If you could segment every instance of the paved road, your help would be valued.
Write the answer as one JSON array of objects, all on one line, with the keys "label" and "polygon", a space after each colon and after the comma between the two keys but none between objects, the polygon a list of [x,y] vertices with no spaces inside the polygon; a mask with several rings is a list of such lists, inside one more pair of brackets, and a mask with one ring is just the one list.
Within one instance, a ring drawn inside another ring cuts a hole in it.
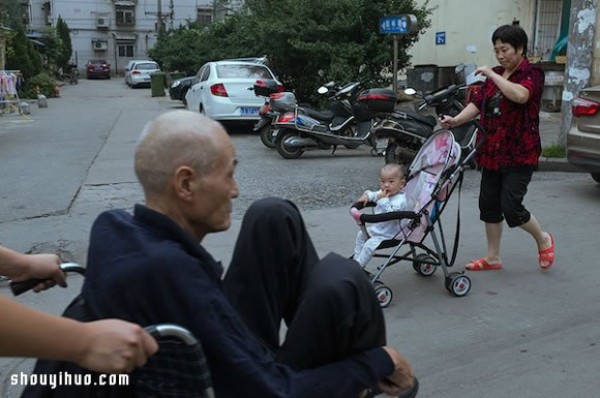
[{"label": "paved road", "polygon": [[[476,398],[598,397],[600,329],[597,301],[600,276],[597,257],[600,187],[585,173],[539,172],[531,185],[527,203],[546,228],[555,234],[558,246],[556,269],[544,275],[537,270],[535,246],[523,231],[508,231],[503,240],[504,271],[472,274],[473,288],[469,296],[459,299],[447,295],[440,272],[427,280],[416,275],[408,264],[400,264],[385,271],[383,278],[396,294],[392,305],[385,310],[390,344],[399,347],[410,358],[423,385],[419,397]],[[0,242],[21,250],[59,250],[65,258],[85,262],[86,239],[92,219],[103,209],[118,207],[129,208],[142,197],[133,174],[131,160],[134,143],[145,122],[159,113],[180,106],[166,98],[151,98],[148,90],[131,90],[118,81],[82,81],[80,85],[65,87],[62,98],[50,101],[50,109],[34,109],[30,122],[14,117],[0,119],[0,168],[4,180],[0,190]],[[309,153],[295,161],[282,160],[276,152],[263,148],[256,137],[239,128],[230,128],[240,160],[237,176],[242,194],[235,204],[234,224],[229,231],[208,237],[204,244],[226,264],[244,210],[253,199],[269,195],[284,196],[298,201],[320,254],[333,250],[350,254],[356,230],[347,213],[347,205],[365,188],[373,187],[382,159],[370,157],[366,149],[339,151],[333,159],[326,151]],[[457,266],[483,254],[483,227],[477,220],[477,172],[468,171],[460,202],[461,232]],[[25,295],[18,300],[57,314],[78,291],[81,280],[72,277],[70,289]],[[4,381],[11,374],[30,367],[32,361],[0,360],[0,397],[13,397],[17,389]],[[459,200],[455,194],[443,217],[448,236],[453,236]],[[0,294],[8,294],[6,286],[0,284]]]}]

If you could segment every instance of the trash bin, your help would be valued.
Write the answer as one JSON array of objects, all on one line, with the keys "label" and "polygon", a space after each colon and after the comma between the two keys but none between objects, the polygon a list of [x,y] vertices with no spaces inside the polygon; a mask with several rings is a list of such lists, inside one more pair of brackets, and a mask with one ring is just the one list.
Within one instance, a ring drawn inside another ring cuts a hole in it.
[{"label": "trash bin", "polygon": [[407,86],[423,93],[433,91],[438,88],[438,65],[416,65],[411,69],[407,69]]},{"label": "trash bin", "polygon": [[165,96],[165,91],[166,81],[164,72],[155,72],[151,74],[151,96],[154,97]]}]

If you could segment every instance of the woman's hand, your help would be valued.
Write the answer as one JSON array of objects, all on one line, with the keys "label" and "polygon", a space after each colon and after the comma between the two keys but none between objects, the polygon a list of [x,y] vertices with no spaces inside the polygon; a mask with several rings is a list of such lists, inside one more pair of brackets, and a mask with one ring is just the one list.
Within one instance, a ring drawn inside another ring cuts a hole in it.
[{"label": "woman's hand", "polygon": [[444,129],[448,129],[452,128],[457,125],[456,124],[455,118],[451,116],[446,115],[442,115],[439,120],[439,122],[440,126]]}]

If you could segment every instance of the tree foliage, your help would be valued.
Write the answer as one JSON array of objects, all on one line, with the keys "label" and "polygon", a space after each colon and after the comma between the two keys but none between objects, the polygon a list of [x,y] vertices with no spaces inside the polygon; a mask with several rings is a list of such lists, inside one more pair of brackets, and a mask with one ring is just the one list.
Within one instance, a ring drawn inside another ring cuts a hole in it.
[{"label": "tree foliage", "polygon": [[26,35],[24,28],[20,27],[16,32],[7,49],[6,69],[11,70],[20,70],[25,79],[27,79],[41,72],[42,68],[41,56],[35,49],[33,45]]},{"label": "tree foliage", "polygon": [[22,7],[21,4],[21,0],[0,0],[0,26],[4,26],[15,30],[19,28],[24,26]]},{"label": "tree foliage", "polygon": [[379,17],[413,13],[418,19],[418,34],[398,37],[399,53],[398,67],[402,68],[410,62],[406,51],[430,25],[428,3],[418,7],[415,0],[246,0],[246,12],[240,13],[203,28],[192,25],[169,32],[161,37],[149,54],[167,70],[183,70],[192,75],[204,62],[220,59],[266,55],[272,68],[287,87],[294,89],[301,99],[308,99],[318,86],[327,81],[332,80],[342,83],[359,80],[367,86],[380,86],[391,83],[380,74],[383,68],[391,69],[393,42],[392,36],[379,34]]},{"label": "tree foliage", "polygon": [[56,62],[58,67],[63,67],[61,68],[66,69],[68,63],[71,58],[72,54],[72,44],[70,34],[70,30],[66,22],[59,16],[56,25],[56,32],[60,45]]}]

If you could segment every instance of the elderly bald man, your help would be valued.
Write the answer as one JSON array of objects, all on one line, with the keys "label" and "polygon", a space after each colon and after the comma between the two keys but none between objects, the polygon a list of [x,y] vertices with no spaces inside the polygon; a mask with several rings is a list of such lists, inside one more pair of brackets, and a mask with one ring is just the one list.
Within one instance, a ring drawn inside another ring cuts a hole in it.
[{"label": "elderly bald man", "polygon": [[[230,228],[232,203],[239,193],[234,174],[237,163],[234,143],[220,124],[194,112],[178,110],[162,114],[145,127],[135,153],[135,171],[145,193],[145,204],[136,204],[132,215],[120,209],[103,212],[93,224],[90,241],[87,274],[82,294],[92,311],[100,317],[116,317],[146,325],[167,322],[187,327],[204,345],[216,395],[220,398],[248,396],[266,398],[274,397],[345,398],[358,396],[368,388],[398,395],[414,387],[416,380],[406,359],[393,348],[385,346],[384,319],[371,285],[355,262],[333,254],[319,260],[298,209],[290,201],[268,198],[255,202],[246,213],[226,277],[222,279],[223,267],[200,245],[205,235]],[[282,320],[289,328],[283,343],[278,340]]]}]

